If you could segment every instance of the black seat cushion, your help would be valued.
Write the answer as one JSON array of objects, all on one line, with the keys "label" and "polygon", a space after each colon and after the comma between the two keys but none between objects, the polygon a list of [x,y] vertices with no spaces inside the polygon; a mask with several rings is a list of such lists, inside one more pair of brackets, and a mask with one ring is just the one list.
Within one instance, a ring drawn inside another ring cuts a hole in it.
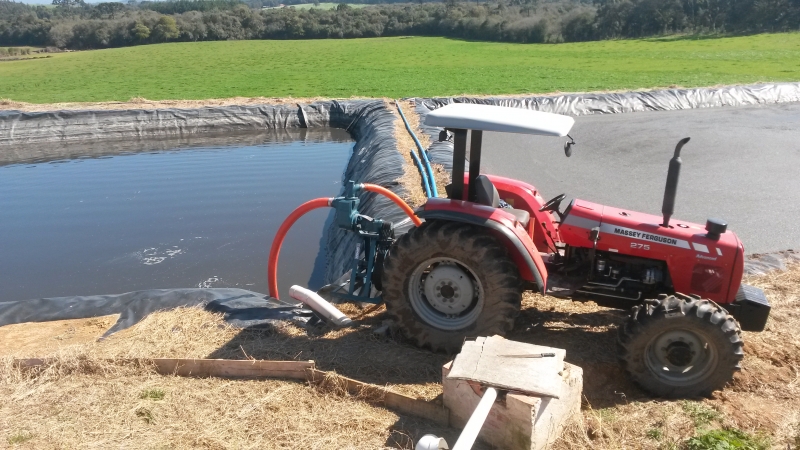
[{"label": "black seat cushion", "polygon": [[[500,207],[500,201],[499,194],[496,188],[487,176],[483,175],[479,175],[476,179],[476,203],[497,208]],[[503,208],[502,210],[515,216],[516,220],[524,227],[527,228],[530,220],[530,214],[524,210],[509,208]]]},{"label": "black seat cushion", "polygon": [[475,202],[480,204],[497,208],[500,206],[500,200],[498,191],[486,175],[479,175],[474,182],[476,182],[475,191],[476,197]]}]

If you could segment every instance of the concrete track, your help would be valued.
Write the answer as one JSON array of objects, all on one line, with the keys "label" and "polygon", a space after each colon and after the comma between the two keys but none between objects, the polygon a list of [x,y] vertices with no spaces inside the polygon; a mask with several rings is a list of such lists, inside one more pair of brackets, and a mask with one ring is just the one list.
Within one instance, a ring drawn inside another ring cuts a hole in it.
[{"label": "concrete track", "polygon": [[586,116],[578,117],[571,134],[577,142],[570,159],[563,154],[563,139],[511,134],[485,133],[483,156],[483,172],[511,177],[533,183],[547,200],[563,192],[567,194],[566,206],[570,198],[576,197],[595,202],[660,215],[668,162],[678,141],[687,136],[692,138],[682,151],[683,163],[674,217],[703,224],[708,217],[724,218],[742,240],[747,254],[800,248],[800,103],[764,106],[721,108]]}]

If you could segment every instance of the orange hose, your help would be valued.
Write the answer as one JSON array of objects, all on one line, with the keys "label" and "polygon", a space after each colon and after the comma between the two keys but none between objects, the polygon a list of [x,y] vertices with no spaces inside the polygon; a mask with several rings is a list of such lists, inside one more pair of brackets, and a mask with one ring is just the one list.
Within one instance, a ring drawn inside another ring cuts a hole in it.
[{"label": "orange hose", "polygon": [[361,185],[364,190],[381,194],[388,198],[400,207],[411,219],[415,226],[419,226],[423,223],[416,215],[410,206],[398,196],[389,190],[378,185],[367,183]]},{"label": "orange hose", "polygon": [[277,232],[271,247],[270,252],[268,266],[268,284],[270,296],[279,299],[277,280],[277,273],[278,259],[283,241],[291,226],[303,215],[312,210],[325,207],[329,207],[333,198],[318,198],[304,203],[294,210],[283,222]]},{"label": "orange hose", "polygon": [[[289,230],[298,219],[309,211],[320,208],[331,206],[332,198],[318,198],[302,204],[291,213],[283,222],[277,232],[271,247],[270,251],[267,271],[269,295],[279,300],[277,278],[277,271],[279,254],[284,239]],[[383,195],[388,198],[400,207],[410,218],[415,226],[419,226],[423,223],[415,214],[409,205],[398,196],[389,190],[374,184],[365,183],[360,186],[365,190]]]}]

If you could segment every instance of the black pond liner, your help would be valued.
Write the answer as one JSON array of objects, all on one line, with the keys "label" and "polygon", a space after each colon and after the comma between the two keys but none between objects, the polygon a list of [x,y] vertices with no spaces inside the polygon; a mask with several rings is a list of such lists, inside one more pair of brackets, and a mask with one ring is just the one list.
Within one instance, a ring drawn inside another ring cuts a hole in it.
[{"label": "black pond liner", "polygon": [[285,320],[304,322],[311,316],[311,312],[298,307],[291,303],[285,303],[262,294],[235,288],[216,288],[198,289],[156,289],[131,292],[123,294],[62,297],[38,299],[0,303],[0,326],[9,324],[86,318],[115,314],[121,314],[116,323],[104,333],[104,337],[134,325],[154,311],[202,305],[207,310],[224,314],[224,319],[233,326],[242,327],[273,325]]},{"label": "black pond liner", "polygon": [[[356,141],[342,179],[378,184],[402,196],[406,193],[397,181],[404,173],[404,160],[398,151],[394,137],[395,117],[382,100],[357,100],[353,101],[323,101],[305,105],[251,106],[236,106],[190,109],[69,111],[27,113],[16,111],[0,112],[0,162],[9,154],[24,152],[22,145],[44,146],[53,149],[64,144],[101,140],[117,147],[121,142],[140,139],[189,139],[270,130],[283,130],[294,135],[304,128],[342,128],[349,132]],[[119,321],[110,329],[109,333],[132,326],[151,312],[183,306],[204,305],[206,309],[224,312],[226,320],[236,326],[251,326],[289,319],[305,321],[309,312],[265,295],[237,289],[173,289],[169,290],[147,290],[115,295],[38,299],[0,303],[0,326],[16,323],[73,319],[121,313]],[[357,240],[355,235],[332,226],[328,232],[325,278],[329,280],[337,279],[348,270]],[[360,210],[364,214],[392,221],[407,229],[410,225],[405,214],[386,198],[372,193],[363,193]]]},{"label": "black pond liner", "polygon": [[[379,184],[402,196],[405,192],[397,181],[403,174],[404,162],[394,137],[395,117],[382,100],[355,100],[351,101],[322,101],[304,105],[283,105],[233,106],[186,109],[27,112],[0,111],[0,153],[12,152],[15,145],[77,142],[91,140],[116,140],[174,138],[303,128],[332,127],[346,129],[356,139],[353,152],[342,179]],[[108,333],[131,326],[153,311],[186,306],[204,305],[207,309],[224,312],[227,320],[237,326],[250,326],[288,319],[306,320],[308,312],[264,295],[237,289],[173,289],[169,290],[149,290],[109,296],[67,297],[0,303],[0,326],[15,323],[83,318],[120,313],[121,317]],[[761,104],[800,101],[800,82],[714,88],[660,90],[643,92],[596,94],[574,94],[550,96],[416,99],[416,111],[422,117],[430,111],[447,103],[464,102],[510,106],[572,115],[603,114]],[[329,282],[337,279],[348,270],[357,239],[355,235],[332,226],[328,234],[325,278]],[[361,195],[360,213],[396,222],[399,234],[411,227],[406,216],[386,198],[369,192]],[[438,129],[422,126],[434,143],[429,150],[432,160],[450,169],[452,155],[452,143],[438,142]]]}]

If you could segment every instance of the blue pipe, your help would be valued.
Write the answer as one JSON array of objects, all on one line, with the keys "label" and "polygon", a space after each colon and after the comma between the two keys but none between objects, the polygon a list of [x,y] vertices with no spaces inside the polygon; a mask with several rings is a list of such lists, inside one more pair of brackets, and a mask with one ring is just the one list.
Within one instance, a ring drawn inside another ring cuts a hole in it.
[{"label": "blue pipe", "polygon": [[[419,158],[416,153],[412,150],[410,154],[421,175],[425,173],[421,162]],[[430,186],[427,177],[423,175],[421,176],[423,183],[423,187],[427,198],[430,198],[431,196]]]},{"label": "blue pipe", "polygon": [[432,195],[428,195],[428,197],[438,197],[438,192],[434,175],[426,152],[415,134],[412,130],[401,108],[398,99],[395,103],[407,130],[410,134],[416,145],[419,151],[421,160],[424,166],[428,181],[431,188],[430,190]]}]

